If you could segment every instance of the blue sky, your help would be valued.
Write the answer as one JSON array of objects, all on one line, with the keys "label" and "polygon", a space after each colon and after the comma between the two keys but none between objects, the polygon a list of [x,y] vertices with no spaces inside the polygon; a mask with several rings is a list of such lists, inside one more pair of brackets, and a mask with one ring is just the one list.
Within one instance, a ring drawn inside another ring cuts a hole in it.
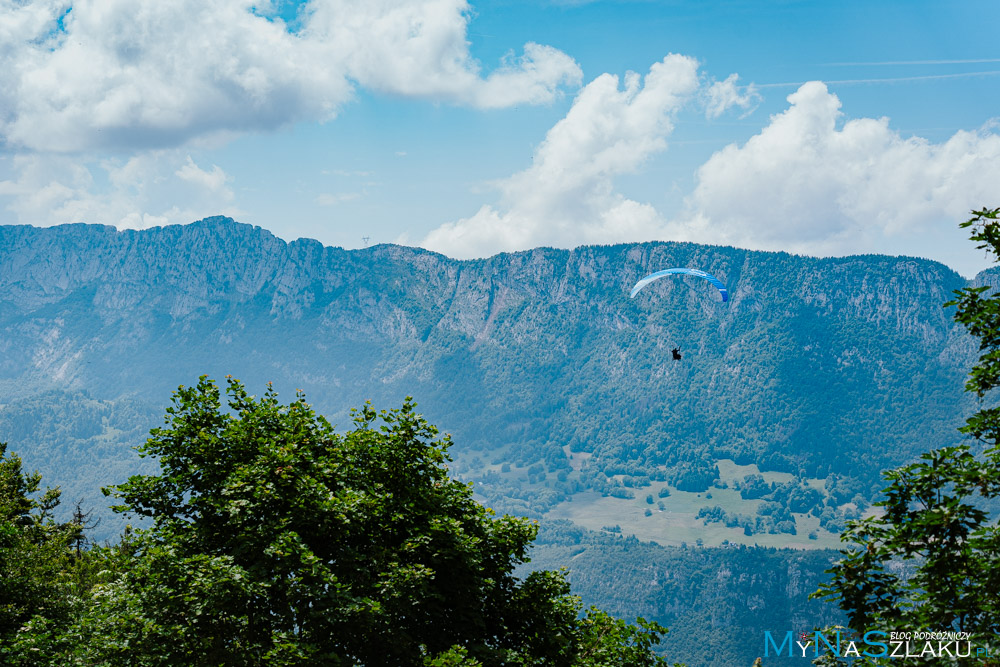
[{"label": "blue sky", "polygon": [[821,255],[879,252],[932,257],[970,276],[990,263],[956,226],[972,208],[1000,203],[1000,61],[994,48],[1000,8],[996,2],[849,1],[817,2],[600,1],[312,0],[308,3],[174,0],[138,3],[133,0],[0,0],[0,224],[87,222],[136,228],[189,222],[219,212],[265,228],[288,240],[304,236],[347,248],[384,241],[419,245],[462,258],[533,247],[671,239]]}]

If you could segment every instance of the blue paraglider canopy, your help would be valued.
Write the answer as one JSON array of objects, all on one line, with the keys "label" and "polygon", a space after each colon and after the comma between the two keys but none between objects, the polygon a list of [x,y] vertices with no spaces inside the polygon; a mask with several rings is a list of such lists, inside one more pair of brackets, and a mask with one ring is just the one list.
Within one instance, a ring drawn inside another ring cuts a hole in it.
[{"label": "blue paraglider canopy", "polygon": [[710,282],[718,289],[721,294],[723,302],[728,301],[728,292],[726,287],[719,279],[708,273],[697,269],[683,268],[671,268],[647,275],[636,283],[631,292],[630,298],[634,298],[641,289],[650,283],[666,275],[677,274],[691,275],[702,278]]}]

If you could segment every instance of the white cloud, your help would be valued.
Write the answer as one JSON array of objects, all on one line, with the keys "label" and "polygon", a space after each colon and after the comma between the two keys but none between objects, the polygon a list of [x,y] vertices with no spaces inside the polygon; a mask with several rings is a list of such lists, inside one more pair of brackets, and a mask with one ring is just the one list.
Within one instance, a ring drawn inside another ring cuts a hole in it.
[{"label": "white cloud", "polygon": [[[50,155],[19,156],[13,159],[11,178],[0,181],[0,194],[10,198],[7,209],[13,213],[18,223],[42,226],[72,222],[111,224],[123,228],[143,228],[155,225],[183,223],[218,213],[236,215],[240,213],[233,205],[233,194],[226,184],[229,177],[217,166],[205,171],[191,157],[178,151],[153,151],[124,161],[109,160],[84,164],[68,156]],[[183,208],[175,202],[184,202]]]},{"label": "white cloud", "polygon": [[673,129],[672,116],[693,97],[698,88],[697,61],[684,56],[672,55],[653,65],[644,79],[632,71],[626,74],[622,87],[617,76],[602,74],[580,91],[567,115],[553,127],[535,153],[531,167],[497,184],[503,195],[500,209],[486,205],[470,218],[440,226],[425,237],[420,245],[458,257],[471,257],[541,245],[572,246],[582,244],[644,239],[659,234],[663,222],[652,206],[631,201],[613,191],[613,177],[637,170],[648,158],[666,147],[666,138]]},{"label": "white cloud", "polygon": [[212,171],[206,171],[195,164],[191,157],[187,156],[185,163],[173,173],[181,179],[199,186],[207,191],[215,193],[225,193],[227,198],[232,199],[232,193],[226,189],[227,174],[217,165],[213,165]]},{"label": "white cloud", "polygon": [[521,58],[510,58],[484,78],[466,43],[469,7],[465,0],[312,0],[306,5],[298,31],[290,32],[279,18],[261,16],[252,0],[162,0],[136,3],[132,0],[0,1],[0,135],[10,148],[54,152],[171,147],[218,133],[266,130],[299,120],[327,120],[352,96],[354,84],[389,93],[484,107],[546,102],[557,96],[560,86],[579,84],[581,71],[572,58],[552,48],[528,43]]},{"label": "white cloud", "polygon": [[769,125],[742,146],[731,145],[713,155],[699,170],[697,187],[687,200],[687,216],[670,227],[672,237],[711,243],[725,243],[751,248],[831,255],[871,252],[920,255],[941,260],[968,274],[986,266],[957,229],[956,221],[965,219],[970,209],[994,203],[1000,182],[1000,135],[988,128],[975,132],[960,131],[943,143],[935,144],[919,137],[905,138],[889,127],[889,119],[852,119],[841,124],[840,100],[821,82],[810,82],[788,97],[789,109],[772,117]]},{"label": "white cloud", "polygon": [[483,108],[503,107],[521,103],[543,103],[552,100],[561,84],[578,85],[583,74],[572,58],[554,48],[531,43],[525,45],[523,57],[509,55],[498,69],[483,79],[478,65],[468,53],[467,30],[470,8],[466,0],[425,0],[421,2],[405,2],[398,0],[328,0],[310,3],[308,24],[303,33],[308,39],[332,45],[350,77],[366,88],[402,95],[431,96],[453,102]]},{"label": "white cloud", "polygon": [[[245,132],[270,130],[296,121],[330,119],[360,85],[386,93],[481,107],[542,103],[555,99],[563,85],[578,85],[582,74],[573,59],[550,47],[528,44],[520,58],[508,57],[491,73],[483,74],[466,41],[470,9],[465,0],[308,0],[292,30],[279,19],[275,2],[176,0],[0,0],[0,143],[11,157],[0,168],[0,194],[18,222],[47,225],[80,220],[136,227],[191,220],[204,215],[235,212],[227,175],[220,166],[202,167],[180,149],[195,150]],[[322,194],[316,202],[329,206],[357,195]]]},{"label": "white cloud", "polygon": [[705,92],[706,118],[717,118],[733,107],[739,107],[749,114],[759,102],[760,97],[755,85],[751,84],[741,91],[737,83],[739,76],[734,73],[721,82],[717,81],[712,83]]},{"label": "white cloud", "polygon": [[43,151],[67,152],[101,148],[177,146],[190,138],[225,130],[265,129],[302,117],[330,115],[350,94],[350,85],[341,73],[314,66],[307,61],[308,52],[317,55],[311,45],[303,45],[280,24],[252,14],[246,1],[201,3],[195,0],[169,0],[137,3],[126,0],[76,0],[62,20],[63,31],[55,24],[62,8],[51,4],[48,25],[35,24],[35,33],[21,33],[18,48],[4,54],[3,69],[18,73],[9,87],[8,103],[3,114],[3,134],[9,145]]},{"label": "white cloud", "polygon": [[732,106],[745,108],[755,103],[753,87],[738,91],[735,77],[697,89],[695,61],[674,55],[653,67],[643,82],[634,72],[627,75],[621,88],[616,77],[604,74],[582,89],[566,117],[554,126],[536,151],[531,167],[495,184],[502,194],[500,204],[484,206],[471,217],[439,226],[419,244],[458,257],[473,257],[543,245],[570,247],[582,244],[667,239],[824,255],[875,253],[916,255],[942,261],[968,276],[988,266],[987,260],[956,227],[971,209],[994,204],[1000,181],[1000,138],[995,125],[958,133],[938,144],[919,137],[905,138],[891,128],[887,118],[842,119],[840,100],[821,82],[810,82],[788,97],[789,109],[772,117],[768,125],[743,145],[730,145],[713,155],[697,172],[697,183],[676,220],[665,220],[651,205],[629,200],[614,190],[614,176],[638,169],[651,156],[665,148],[674,113],[689,100],[700,99],[711,117]]},{"label": "white cloud", "polygon": [[346,192],[342,193],[322,193],[315,198],[315,202],[322,206],[334,206],[341,203],[356,200],[362,196],[362,192]]}]

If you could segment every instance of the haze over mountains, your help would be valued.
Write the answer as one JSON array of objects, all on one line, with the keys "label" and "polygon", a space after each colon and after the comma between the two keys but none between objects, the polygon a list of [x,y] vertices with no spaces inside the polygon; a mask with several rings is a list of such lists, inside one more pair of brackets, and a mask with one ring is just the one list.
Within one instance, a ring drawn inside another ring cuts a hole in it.
[{"label": "haze over mountains", "polygon": [[[570,564],[572,580],[586,599],[631,617],[640,612],[685,632],[708,628],[709,645],[672,633],[667,651],[693,665],[724,665],[749,658],[765,624],[832,622],[831,610],[806,599],[834,554],[694,549],[695,544],[833,547],[844,520],[864,513],[879,487],[879,472],[958,439],[957,428],[974,407],[961,388],[976,348],[941,305],[969,281],[938,262],[906,257],[865,256],[823,259],[675,242],[544,249],[463,262],[419,249],[382,245],[351,252],[302,239],[287,244],[265,230],[219,217],[184,225],[129,232],[96,225],[0,228],[0,436],[71,503],[79,499],[105,517],[94,537],[113,539],[122,525],[107,513],[99,488],[156,467],[131,451],[161,421],[172,391],[202,375],[239,377],[257,395],[272,381],[286,403],[298,389],[334,423],[347,427],[351,409],[370,399],[377,408],[394,407],[411,394],[430,421],[454,436],[453,467],[495,509],[544,519],[535,562],[544,568]],[[726,304],[704,280],[682,277],[660,280],[629,300],[629,288],[644,274],[671,266],[697,267],[722,278],[732,296]],[[685,550],[641,544],[629,535]],[[669,359],[674,345],[684,352],[680,362]],[[974,279],[994,283],[991,272]],[[639,610],[634,591],[644,591]]]},{"label": "haze over mountains", "polygon": [[[129,434],[129,446],[159,419],[173,389],[202,375],[239,377],[257,394],[270,382],[288,399],[297,388],[335,423],[346,424],[349,410],[367,400],[386,408],[412,394],[429,419],[454,436],[458,472],[481,481],[480,491],[506,508],[541,514],[574,493],[648,487],[652,480],[695,493],[719,481],[718,460],[806,479],[853,478],[866,498],[877,485],[879,471],[954,440],[967,406],[961,383],[975,351],[941,304],[968,281],[938,262],[876,256],[822,259],[674,242],[582,247],[572,251],[541,249],[463,262],[418,249],[383,245],[351,252],[302,239],[287,244],[264,230],[217,217],[187,225],[131,231],[92,225],[0,227],[0,390],[4,396],[0,435],[46,473],[70,471],[76,466],[55,440],[36,456],[31,441],[51,441],[36,425],[12,426],[24,406],[37,413],[43,392],[70,392],[102,415],[88,436],[116,440],[118,405],[153,417]],[[725,304],[708,284],[693,278],[661,279],[630,300],[628,290],[641,275],[669,266],[696,266],[722,278],[732,297]],[[136,458],[125,447],[103,466],[108,471]],[[678,344],[685,354],[681,362],[670,361],[669,349]]]}]

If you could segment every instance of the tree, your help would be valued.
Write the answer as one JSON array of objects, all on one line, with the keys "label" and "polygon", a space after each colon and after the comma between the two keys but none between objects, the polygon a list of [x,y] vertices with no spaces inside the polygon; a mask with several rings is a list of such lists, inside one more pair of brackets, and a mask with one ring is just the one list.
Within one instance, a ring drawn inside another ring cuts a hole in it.
[{"label": "tree", "polygon": [[217,385],[203,377],[196,386],[177,390],[163,427],[154,429],[140,452],[159,459],[161,474],[135,477],[107,491],[122,500],[117,510],[150,518],[152,527],[135,535],[115,553],[128,562],[116,580],[98,586],[74,627],[45,652],[37,641],[31,647],[55,664],[214,665],[605,665],[599,655],[630,658],[623,665],[666,664],[648,651],[664,630],[657,625],[624,626],[592,612],[584,616],[562,573],[538,571],[518,579],[514,568],[524,563],[538,527],[526,519],[496,515],[473,500],[471,487],[448,477],[447,439],[422,419],[409,398],[400,409],[377,413],[369,404],[354,414],[353,430],[341,435],[299,395],[290,405],[281,405],[270,387],[261,399],[252,398],[237,380],[228,380],[226,410]]},{"label": "tree", "polygon": [[59,505],[60,493],[58,489],[40,490],[41,476],[38,472],[25,474],[20,456],[7,453],[7,443],[0,443],[0,656],[23,623],[35,614],[42,613],[52,617],[61,617],[65,612],[65,598],[59,574],[67,567],[68,549],[78,532],[74,525],[56,523],[51,513]]},{"label": "tree", "polygon": [[577,659],[575,663],[576,667],[612,667],[620,665],[627,665],[631,667],[655,667],[666,664],[666,661],[652,654],[651,649],[658,641],[658,637],[667,632],[665,628],[654,622],[638,619],[634,626],[616,618],[592,606],[583,622],[583,631]]},{"label": "tree", "polygon": [[75,529],[76,533],[72,541],[73,548],[77,558],[81,558],[85,547],[90,546],[90,542],[86,535],[86,531],[97,527],[100,523],[100,518],[91,519],[93,510],[83,511],[82,506],[82,501],[77,501],[70,522]]},{"label": "tree", "polygon": [[[968,632],[995,657],[1000,648],[1000,531],[984,507],[1000,495],[1000,407],[982,407],[959,430],[970,438],[960,444],[927,453],[917,462],[883,474],[890,484],[884,491],[885,499],[875,504],[883,509],[883,514],[849,523],[840,539],[850,544],[831,572],[833,578],[814,595],[836,601],[848,616],[850,627],[856,631],[879,630],[954,630]],[[955,317],[980,342],[980,356],[965,387],[982,401],[996,401],[994,389],[1000,386],[1000,294],[990,294],[989,286],[962,288],[946,306],[957,306]],[[972,229],[971,239],[1000,259],[1000,209],[982,209],[960,226]]]}]

